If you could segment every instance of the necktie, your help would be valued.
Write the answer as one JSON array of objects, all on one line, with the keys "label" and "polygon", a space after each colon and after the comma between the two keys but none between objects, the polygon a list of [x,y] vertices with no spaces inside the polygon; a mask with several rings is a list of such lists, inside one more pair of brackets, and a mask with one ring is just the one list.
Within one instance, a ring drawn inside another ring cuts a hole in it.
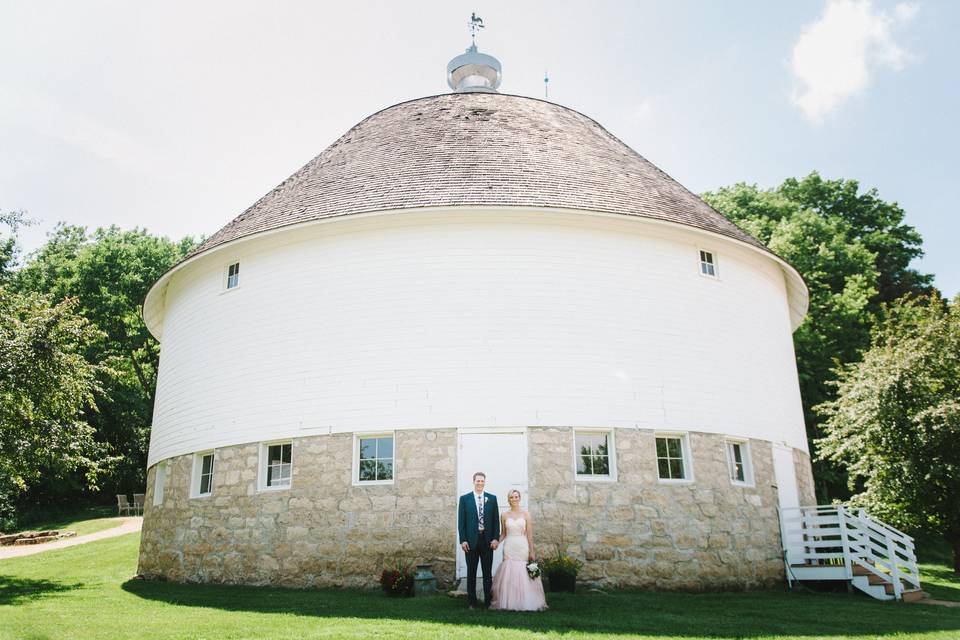
[{"label": "necktie", "polygon": [[478,510],[479,526],[479,530],[484,530],[484,504],[483,495],[481,494],[478,498]]}]

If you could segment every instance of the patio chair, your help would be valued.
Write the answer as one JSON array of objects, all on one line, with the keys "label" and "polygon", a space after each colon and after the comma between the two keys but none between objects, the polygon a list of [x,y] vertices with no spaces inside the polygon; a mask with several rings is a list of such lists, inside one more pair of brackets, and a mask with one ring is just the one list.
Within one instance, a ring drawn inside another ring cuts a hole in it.
[{"label": "patio chair", "polygon": [[129,502],[127,496],[118,494],[117,496],[118,510],[118,515],[129,515],[132,509],[133,509],[133,505]]},{"label": "patio chair", "polygon": [[133,493],[133,510],[135,515],[143,515],[145,499],[145,494],[141,493]]}]

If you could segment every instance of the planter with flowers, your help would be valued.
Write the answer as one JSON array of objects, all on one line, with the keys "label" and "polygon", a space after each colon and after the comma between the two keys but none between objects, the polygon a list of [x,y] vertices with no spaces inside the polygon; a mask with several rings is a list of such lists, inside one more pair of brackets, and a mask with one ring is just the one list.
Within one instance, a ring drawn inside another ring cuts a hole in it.
[{"label": "planter with flowers", "polygon": [[540,561],[540,569],[546,574],[550,592],[557,592],[564,591],[574,593],[576,586],[576,578],[579,571],[583,566],[582,562],[564,553],[559,553],[554,557]]},{"label": "planter with flowers", "polygon": [[412,597],[414,594],[414,578],[413,574],[408,566],[398,564],[395,568],[385,568],[382,573],[380,579],[380,584],[385,594],[391,597]]}]

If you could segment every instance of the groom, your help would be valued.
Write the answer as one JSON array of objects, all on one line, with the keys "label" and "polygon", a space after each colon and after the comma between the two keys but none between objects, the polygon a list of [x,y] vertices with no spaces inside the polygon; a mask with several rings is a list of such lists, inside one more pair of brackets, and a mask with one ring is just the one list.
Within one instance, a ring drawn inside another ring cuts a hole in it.
[{"label": "groom", "polygon": [[500,521],[496,495],[484,493],[485,475],[482,471],[473,475],[474,491],[460,497],[458,511],[458,528],[460,545],[466,555],[467,571],[467,589],[469,605],[472,610],[477,605],[476,590],[477,565],[479,561],[483,574],[484,607],[489,607],[491,601],[493,552],[499,544],[500,530]]}]

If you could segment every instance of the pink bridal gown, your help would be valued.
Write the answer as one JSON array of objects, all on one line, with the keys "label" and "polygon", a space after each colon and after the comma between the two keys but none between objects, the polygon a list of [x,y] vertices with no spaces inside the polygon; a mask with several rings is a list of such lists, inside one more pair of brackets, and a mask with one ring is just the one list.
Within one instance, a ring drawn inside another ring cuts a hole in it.
[{"label": "pink bridal gown", "polygon": [[493,579],[491,608],[495,609],[525,611],[535,611],[547,609],[541,578],[530,579],[526,567],[529,555],[529,547],[526,535],[526,525],[525,518],[512,518],[506,515],[505,520],[507,534],[501,546],[503,550],[503,559]]}]

